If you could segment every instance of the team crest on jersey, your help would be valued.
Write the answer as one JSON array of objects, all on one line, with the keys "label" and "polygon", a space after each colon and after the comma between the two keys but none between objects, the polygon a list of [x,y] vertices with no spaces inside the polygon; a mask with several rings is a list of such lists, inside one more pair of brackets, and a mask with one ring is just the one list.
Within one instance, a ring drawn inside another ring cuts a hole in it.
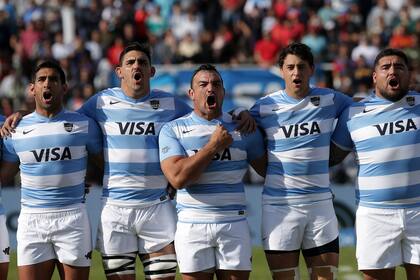
[{"label": "team crest on jersey", "polygon": [[310,102],[315,106],[319,106],[320,104],[320,98],[319,96],[315,96],[310,98]]},{"label": "team crest on jersey", "polygon": [[410,106],[414,106],[415,104],[415,97],[413,96],[407,96],[406,99],[408,105]]},{"label": "team crest on jersey", "polygon": [[160,107],[160,103],[159,100],[150,100],[150,104],[153,109],[156,110]]},{"label": "team crest on jersey", "polygon": [[64,128],[67,132],[71,132],[73,129],[73,123],[64,123]]}]

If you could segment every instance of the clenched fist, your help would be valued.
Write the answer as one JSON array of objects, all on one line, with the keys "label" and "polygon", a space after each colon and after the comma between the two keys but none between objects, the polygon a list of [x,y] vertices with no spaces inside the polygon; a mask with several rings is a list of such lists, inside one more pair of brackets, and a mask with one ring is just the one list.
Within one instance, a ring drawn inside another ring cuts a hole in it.
[{"label": "clenched fist", "polygon": [[209,145],[211,145],[216,152],[222,151],[223,150],[231,145],[233,141],[232,135],[225,129],[222,125],[218,124],[209,141]]}]

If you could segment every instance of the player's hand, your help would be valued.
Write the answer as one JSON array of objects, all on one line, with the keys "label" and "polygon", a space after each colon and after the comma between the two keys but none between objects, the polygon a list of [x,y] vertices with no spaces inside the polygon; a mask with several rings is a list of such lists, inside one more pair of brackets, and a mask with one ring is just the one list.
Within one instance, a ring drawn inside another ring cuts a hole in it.
[{"label": "player's hand", "polygon": [[239,131],[244,134],[249,134],[255,131],[257,127],[256,121],[254,119],[251,115],[248,110],[244,110],[237,116],[239,117],[233,118],[233,119],[237,125],[235,130]]},{"label": "player's hand", "polygon": [[22,119],[23,115],[21,112],[16,112],[14,113],[8,117],[6,119],[0,131],[0,133],[1,137],[6,138],[10,136],[11,136],[11,134],[15,132],[15,129],[17,125],[20,121]]},{"label": "player's hand", "polygon": [[222,125],[218,124],[215,130],[211,136],[209,141],[209,145],[214,148],[216,152],[222,151],[223,150],[228,147],[232,144],[233,140],[232,136]]},{"label": "player's hand", "polygon": [[175,198],[177,191],[170,183],[168,183],[167,188],[167,192],[171,201],[172,200]]}]

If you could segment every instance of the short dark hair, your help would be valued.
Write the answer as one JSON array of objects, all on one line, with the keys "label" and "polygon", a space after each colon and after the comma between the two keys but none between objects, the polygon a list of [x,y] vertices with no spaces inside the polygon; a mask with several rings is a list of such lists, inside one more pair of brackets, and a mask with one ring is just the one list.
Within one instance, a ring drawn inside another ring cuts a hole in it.
[{"label": "short dark hair", "polygon": [[203,64],[201,65],[195,69],[192,75],[190,83],[190,87],[192,88],[193,82],[193,80],[197,73],[201,71],[212,71],[216,73],[217,73],[221,80],[223,85],[223,80],[221,75],[214,65],[208,64]]},{"label": "short dark hair", "polygon": [[31,79],[33,84],[35,81],[36,75],[38,72],[39,71],[44,68],[49,68],[53,69],[58,72],[60,79],[61,83],[64,84],[66,83],[66,78],[64,70],[62,68],[58,62],[54,60],[46,60],[44,61],[43,61],[38,64],[33,72]]},{"label": "short dark hair", "polygon": [[147,57],[149,61],[150,65],[151,63],[151,49],[149,44],[147,43],[134,42],[127,45],[120,54],[119,59],[119,66],[121,66],[125,55],[129,52],[134,50],[137,51],[143,52]]},{"label": "short dark hair", "polygon": [[410,67],[407,55],[401,50],[392,48],[386,48],[379,52],[379,53],[376,57],[374,63],[374,67],[375,69],[378,64],[380,59],[387,56],[397,56],[403,59],[404,62],[409,69],[410,69]]},{"label": "short dark hair", "polygon": [[284,61],[286,57],[288,54],[295,55],[307,62],[308,62],[310,66],[314,66],[314,59],[310,47],[302,43],[297,42],[293,42],[281,50],[278,61],[278,65],[281,67],[279,68],[283,67]]}]

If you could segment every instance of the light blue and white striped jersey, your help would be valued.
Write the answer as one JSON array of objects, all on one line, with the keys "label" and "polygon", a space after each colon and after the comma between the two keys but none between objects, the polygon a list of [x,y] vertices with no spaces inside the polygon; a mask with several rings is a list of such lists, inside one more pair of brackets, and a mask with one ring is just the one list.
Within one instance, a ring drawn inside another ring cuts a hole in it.
[{"label": "light blue and white striped jersey", "polygon": [[330,199],[332,197],[329,178],[329,156],[330,140],[337,118],[341,113],[351,102],[350,98],[329,88],[311,88],[308,96],[300,100],[291,98],[283,89],[259,99],[251,109],[251,114],[256,120],[259,126],[264,129],[267,141],[268,159],[268,164],[263,193],[263,204],[279,205],[308,203]]},{"label": "light blue and white striped jersey", "polygon": [[20,162],[21,180],[21,199],[22,209],[45,208],[61,208],[84,202],[85,179],[87,160],[87,152],[94,154],[102,153],[102,140],[100,130],[94,121],[79,113],[63,110],[53,117],[48,118],[34,112],[26,116],[21,120],[12,136],[4,140],[4,149],[3,160],[10,162]]},{"label": "light blue and white striped jersey", "polygon": [[[0,184],[0,215],[4,214],[5,212],[4,208],[2,204],[1,186],[1,182]],[[5,117],[2,115],[0,115],[0,127],[2,126],[5,120]],[[0,153],[0,157],[1,159],[2,152],[3,140],[4,139],[0,138],[0,147],[1,145]]]},{"label": "light blue and white striped jersey", "polygon": [[79,111],[96,120],[101,127],[104,137],[104,152],[105,166],[103,198],[107,203],[121,206],[142,207],[168,200],[166,189],[168,183],[160,168],[158,142],[158,134],[163,124],[191,112],[191,108],[185,103],[171,94],[162,91],[154,90],[148,95],[140,99],[134,99],[125,95],[121,88],[111,88],[102,91],[95,95],[86,102]]},{"label": "light blue and white striped jersey", "polygon": [[359,205],[375,208],[399,208],[420,207],[420,94],[416,92],[410,92],[398,102],[392,102],[372,94],[363,100],[350,106],[340,118],[336,129],[331,140],[339,147],[346,150],[354,149],[359,166],[358,175],[358,182],[356,188],[356,199]]},{"label": "light blue and white striped jersey", "polygon": [[189,156],[193,155],[206,145],[215,129],[217,124],[222,124],[233,137],[233,142],[230,147],[217,154],[200,178],[193,184],[177,192],[177,200],[178,218],[179,222],[200,223],[214,223],[235,221],[245,219],[246,215],[246,206],[243,177],[248,167],[248,162],[263,156],[265,152],[263,139],[260,131],[245,136],[234,130],[236,126],[232,121],[232,117],[228,114],[223,114],[220,118],[209,121],[200,117],[193,112],[192,113],[169,123],[162,128],[159,138],[160,156],[161,161],[173,156]]}]

